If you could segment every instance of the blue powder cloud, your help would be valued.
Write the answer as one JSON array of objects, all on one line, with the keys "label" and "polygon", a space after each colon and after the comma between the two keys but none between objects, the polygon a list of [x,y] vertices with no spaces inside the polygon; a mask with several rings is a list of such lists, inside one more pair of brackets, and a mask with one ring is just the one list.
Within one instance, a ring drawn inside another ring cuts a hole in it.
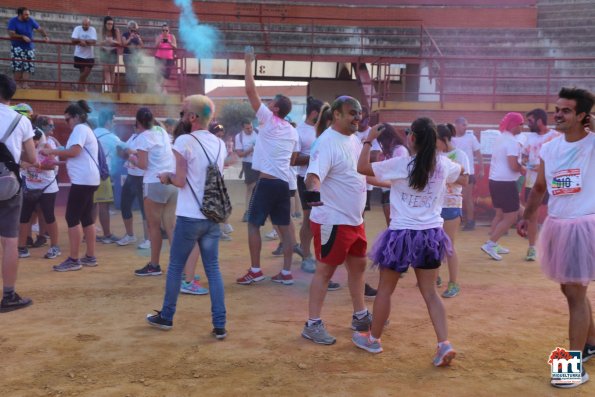
[{"label": "blue powder cloud", "polygon": [[192,7],[192,0],[174,0],[175,4],[180,8],[179,27],[179,34],[186,50],[191,52],[199,59],[210,59],[214,57],[215,51],[219,45],[220,33],[216,28],[206,25],[200,23]]}]

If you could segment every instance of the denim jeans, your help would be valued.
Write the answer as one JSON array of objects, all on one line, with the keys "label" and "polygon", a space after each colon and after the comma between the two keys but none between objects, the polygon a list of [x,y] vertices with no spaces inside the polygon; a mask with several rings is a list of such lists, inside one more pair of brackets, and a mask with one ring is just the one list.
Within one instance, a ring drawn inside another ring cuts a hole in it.
[{"label": "denim jeans", "polygon": [[194,246],[198,242],[202,261],[209,285],[213,326],[217,328],[224,328],[226,323],[226,311],[224,299],[224,289],[222,277],[219,269],[218,254],[220,231],[220,225],[209,220],[177,216],[170,253],[170,261],[167,272],[165,293],[161,316],[167,320],[172,320],[176,310],[176,305],[180,290],[182,273],[186,262]]}]

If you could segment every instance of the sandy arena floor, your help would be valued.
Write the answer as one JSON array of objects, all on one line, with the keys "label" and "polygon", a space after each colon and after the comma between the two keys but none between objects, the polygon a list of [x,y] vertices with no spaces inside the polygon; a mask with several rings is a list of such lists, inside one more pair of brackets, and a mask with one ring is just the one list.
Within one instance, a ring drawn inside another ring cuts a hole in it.
[{"label": "sandy arena floor", "polygon": [[[298,257],[294,261],[295,286],[283,286],[267,281],[251,286],[238,286],[234,280],[249,267],[245,224],[239,222],[243,208],[237,208],[231,220],[234,226],[233,241],[220,243],[220,264],[224,277],[228,315],[228,338],[220,342],[211,337],[209,296],[180,296],[173,329],[167,333],[147,326],[144,315],[161,307],[165,277],[136,278],[132,272],[147,261],[134,246],[98,245],[99,266],[68,273],[55,273],[50,268],[59,261],[41,259],[47,247],[31,250],[33,257],[21,260],[17,291],[34,299],[33,307],[0,315],[0,396],[242,396],[246,395],[305,396],[591,396],[595,395],[595,380],[573,390],[556,390],[549,385],[548,355],[556,346],[567,347],[567,306],[556,284],[545,279],[536,263],[523,262],[527,243],[512,233],[501,242],[512,250],[501,263],[493,261],[478,249],[486,237],[487,227],[459,234],[461,296],[446,301],[451,341],[459,353],[450,368],[434,368],[431,363],[436,339],[423,301],[416,288],[413,273],[402,279],[394,295],[391,323],[383,336],[384,353],[375,356],[354,347],[350,339],[351,304],[346,287],[328,294],[322,317],[337,340],[334,346],[318,346],[299,336],[307,315],[307,293],[311,275],[300,272]],[[278,242],[263,243],[263,269],[268,277],[278,273],[282,259],[269,255]],[[367,216],[368,239],[372,240],[385,224],[378,205]],[[60,216],[62,260],[68,251],[64,219]],[[111,218],[116,235],[124,233],[119,214]],[[345,285],[346,273],[341,268],[334,279]],[[376,286],[378,273],[370,270],[366,278]],[[162,252],[162,265],[168,265],[167,245]],[[588,362],[585,367],[595,377],[595,362]]]}]

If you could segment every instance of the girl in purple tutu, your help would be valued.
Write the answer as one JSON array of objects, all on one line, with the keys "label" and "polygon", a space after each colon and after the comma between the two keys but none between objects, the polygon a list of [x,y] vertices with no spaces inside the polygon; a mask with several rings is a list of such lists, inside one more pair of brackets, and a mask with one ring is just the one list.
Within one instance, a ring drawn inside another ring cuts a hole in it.
[{"label": "girl in purple tutu", "polygon": [[[595,246],[593,238],[595,234],[595,154],[595,133],[588,131],[590,113],[595,101],[593,94],[586,90],[574,88],[562,88],[557,99],[554,116],[557,129],[563,135],[544,144],[541,148],[537,179],[530,193],[522,221],[518,223],[517,230],[521,236],[527,237],[529,221],[538,209],[547,190],[550,196],[548,204],[548,215],[542,227],[538,241],[538,257],[544,274],[561,285],[561,289],[567,300],[570,314],[569,325],[569,351],[583,351],[582,359],[583,363],[595,356],[595,327],[592,315],[592,310],[587,293],[589,282],[595,279]],[[564,378],[552,378],[551,382],[552,386],[563,388],[575,387],[590,380],[583,365],[580,382],[570,383]]]},{"label": "girl in purple tutu", "polygon": [[418,283],[418,287],[424,299],[437,336],[438,348],[433,362],[435,366],[446,366],[454,358],[456,353],[448,340],[446,314],[442,301],[436,290],[435,283],[442,260],[446,254],[452,253],[450,240],[442,229],[441,206],[446,184],[455,182],[462,172],[461,166],[440,155],[437,149],[437,135],[436,126],[430,118],[419,118],[413,122],[407,136],[407,142],[412,152],[410,156],[399,157],[379,162],[370,163],[370,153],[371,141],[379,136],[379,125],[373,128],[364,144],[358,163],[358,172],[368,176],[375,176],[378,180],[390,182],[391,221],[388,229],[379,235],[369,255],[375,266],[380,267],[380,281],[374,306],[372,326],[369,334],[354,333],[352,341],[359,347],[373,353],[378,353],[382,351],[380,340],[384,325],[390,314],[391,296],[399,280],[401,274],[411,266],[414,270]]}]

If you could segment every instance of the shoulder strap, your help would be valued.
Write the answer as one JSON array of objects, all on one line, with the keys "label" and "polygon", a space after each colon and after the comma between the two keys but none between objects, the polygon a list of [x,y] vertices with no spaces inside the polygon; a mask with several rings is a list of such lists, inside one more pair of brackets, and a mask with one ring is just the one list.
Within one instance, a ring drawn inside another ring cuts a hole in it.
[{"label": "shoulder strap", "polygon": [[6,141],[10,136],[20,121],[22,117],[22,115],[17,113],[11,124],[10,124],[0,142],[5,143]]},{"label": "shoulder strap", "polygon": [[[83,143],[83,148],[88,154],[92,160],[96,165],[100,173],[101,173],[101,169],[98,163],[87,148],[86,148],[84,144]],[[98,158],[99,156],[99,146],[100,144],[97,137],[96,137],[94,133],[92,133],[93,137],[95,137],[98,147]]]},{"label": "shoulder strap", "polygon": [[191,134],[188,134],[191,136],[198,142],[206,156],[209,163],[211,165],[214,163],[216,164],[218,160],[219,154],[220,154],[221,142],[219,142],[219,149],[217,153],[217,157],[216,157],[214,162],[211,160],[206,151],[204,147],[197,137]]}]

